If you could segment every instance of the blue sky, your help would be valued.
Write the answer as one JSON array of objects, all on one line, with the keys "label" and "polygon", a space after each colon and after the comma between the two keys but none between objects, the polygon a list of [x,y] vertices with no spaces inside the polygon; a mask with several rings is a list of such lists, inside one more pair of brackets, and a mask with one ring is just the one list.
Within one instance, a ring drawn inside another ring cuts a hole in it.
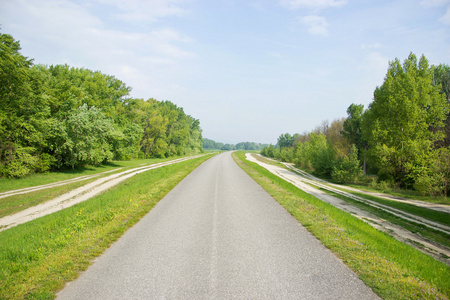
[{"label": "blue sky", "polygon": [[323,121],[346,117],[346,109],[352,103],[368,105],[372,101],[374,88],[382,84],[390,61],[398,58],[402,61],[412,52],[419,56],[424,54],[431,64],[450,64],[450,0],[354,0],[87,0],[0,0],[0,20],[1,32],[10,34],[21,43],[23,55],[33,58],[37,64],[63,64],[97,70],[114,76],[133,88],[131,97],[169,100],[184,108],[186,113],[200,120],[204,137],[227,143],[249,141],[274,144],[280,134],[310,131]]}]

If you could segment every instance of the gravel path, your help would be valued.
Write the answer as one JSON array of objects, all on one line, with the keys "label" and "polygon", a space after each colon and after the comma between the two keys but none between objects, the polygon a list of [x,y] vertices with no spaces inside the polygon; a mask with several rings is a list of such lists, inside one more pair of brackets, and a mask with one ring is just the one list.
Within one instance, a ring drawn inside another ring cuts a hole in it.
[{"label": "gravel path", "polygon": [[[450,234],[450,228],[442,224],[438,223],[374,202],[331,187],[329,183],[325,184],[325,181],[317,178],[305,172],[294,168],[296,172],[290,171],[284,168],[262,162],[255,155],[247,153],[246,158],[250,161],[257,163],[274,174],[282,178],[315,197],[351,214],[376,228],[389,234],[398,240],[408,244],[427,254],[428,254],[445,263],[450,265],[450,249],[439,244],[432,242],[421,236],[403,228],[403,227],[393,224],[381,218],[340,199],[332,196],[323,191],[319,190],[318,187],[334,192],[375,207],[407,220]],[[437,207],[433,205],[432,209],[443,211],[441,207]],[[409,204],[413,204],[417,201],[412,200]],[[363,191],[356,190],[359,192],[364,193]],[[403,203],[408,200],[402,200]],[[291,165],[287,167],[293,168]]]},{"label": "gravel path", "polygon": [[[76,204],[87,200],[101,193],[123,181],[137,174],[176,163],[199,157],[200,155],[172,160],[165,162],[131,169],[100,178],[92,182],[64,194],[56,198],[26,209],[14,214],[0,218],[0,231],[2,231],[38,218],[72,206]],[[86,179],[86,177],[92,178],[99,175],[91,175],[41,186],[6,192],[2,196],[10,196],[57,186]]]}]

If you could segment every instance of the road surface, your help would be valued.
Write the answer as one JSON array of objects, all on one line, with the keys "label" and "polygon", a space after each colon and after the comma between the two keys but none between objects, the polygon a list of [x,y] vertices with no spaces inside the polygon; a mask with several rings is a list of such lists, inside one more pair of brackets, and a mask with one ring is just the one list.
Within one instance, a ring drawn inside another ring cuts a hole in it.
[{"label": "road surface", "polygon": [[242,170],[232,160],[231,153],[227,152],[216,156],[204,163],[187,177],[149,212],[146,216],[94,262],[88,270],[58,293],[58,299],[377,299],[376,295],[351,271],[304,228]]},{"label": "road surface", "polygon": [[[295,172],[286,169],[275,165],[265,163],[258,159],[260,155],[247,153],[246,158],[251,161],[257,163],[271,172],[317,198],[353,215],[379,230],[385,232],[400,241],[404,243],[408,244],[440,261],[450,265],[450,250],[446,247],[430,240],[424,237],[419,233],[414,233],[407,229],[399,225],[394,224],[374,214],[360,208],[339,198],[330,195],[317,188],[321,188],[336,193],[386,212],[392,215],[445,233],[450,235],[450,227],[382,204],[352,194],[341,190],[342,188],[349,189],[362,193],[366,192],[327,182],[311,175],[288,164],[286,166]],[[399,201],[413,205],[420,203],[421,207],[449,213],[449,206],[434,204],[427,206],[424,202],[405,199]]]}]

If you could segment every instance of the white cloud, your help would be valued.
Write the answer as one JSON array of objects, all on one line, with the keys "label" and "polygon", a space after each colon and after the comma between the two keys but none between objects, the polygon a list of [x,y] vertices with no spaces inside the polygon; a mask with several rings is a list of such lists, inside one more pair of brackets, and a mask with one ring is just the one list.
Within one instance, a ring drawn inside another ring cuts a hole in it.
[{"label": "white cloud", "polygon": [[280,0],[280,2],[283,6],[288,8],[291,9],[298,9],[303,7],[310,8],[319,9],[323,9],[331,7],[339,7],[344,5],[347,4],[347,0]]},{"label": "white cloud", "polygon": [[450,0],[423,0],[419,3],[424,6],[429,7],[443,6],[449,3],[450,3]]},{"label": "white cloud", "polygon": [[96,0],[98,3],[115,7],[121,13],[116,13],[115,15],[118,19],[130,22],[143,22],[141,21],[154,22],[161,18],[174,15],[179,16],[185,14],[187,11],[178,6],[184,1],[178,0]]},{"label": "white cloud", "polygon": [[375,43],[371,44],[363,44],[361,45],[361,49],[375,49],[382,48],[382,45],[379,43]]},{"label": "white cloud", "polygon": [[367,71],[375,77],[378,78],[383,78],[384,76],[387,72],[389,61],[389,59],[378,52],[370,52],[364,60],[364,64],[361,68]]},{"label": "white cloud", "polygon": [[450,26],[450,6],[448,6],[450,4],[450,0],[423,0],[419,3],[422,5],[428,8],[435,7],[447,6],[446,13],[440,18],[438,20],[445,25],[446,25]]},{"label": "white cloud", "polygon": [[446,25],[450,26],[450,6],[448,6],[445,15],[440,18],[439,17],[439,21]]},{"label": "white cloud", "polygon": [[377,86],[381,86],[388,69],[389,63],[389,59],[380,53],[375,51],[372,51],[365,54],[364,58],[361,59],[361,64],[357,67],[357,71],[359,79],[354,79],[357,81],[355,85],[355,98],[359,101],[366,102],[363,104],[368,104],[373,97],[373,92]]},{"label": "white cloud", "polygon": [[[184,60],[196,57],[195,53],[185,49],[193,40],[175,29],[165,26],[161,26],[162,22],[154,22],[155,18],[160,18],[164,16],[178,14],[179,10],[171,8],[177,1],[145,1],[129,0],[123,1],[115,0],[114,4],[119,8],[123,5],[131,4],[132,8],[123,11],[131,15],[136,12],[139,4],[143,4],[142,15],[148,14],[153,18],[150,30],[140,27],[132,31],[119,28],[113,24],[107,23],[115,18],[114,12],[121,10],[102,5],[102,0],[98,2],[86,1],[74,2],[67,0],[17,0],[10,3],[0,3],[0,18],[4,24],[2,30],[13,35],[15,39],[21,40],[22,54],[35,59],[35,63],[50,64],[68,64],[75,67],[82,67],[94,70],[100,70],[104,73],[113,75],[135,89],[139,97],[156,97],[158,92],[162,94],[167,85],[172,84],[168,79],[174,74],[185,74],[180,70]],[[96,8],[102,10],[102,14],[92,14]],[[155,12],[151,12],[151,4],[154,4]]]},{"label": "white cloud", "polygon": [[324,17],[311,15],[312,16],[305,16],[300,18],[300,22],[307,26],[307,30],[310,34],[326,36],[328,33],[328,23],[327,23],[325,18]]}]

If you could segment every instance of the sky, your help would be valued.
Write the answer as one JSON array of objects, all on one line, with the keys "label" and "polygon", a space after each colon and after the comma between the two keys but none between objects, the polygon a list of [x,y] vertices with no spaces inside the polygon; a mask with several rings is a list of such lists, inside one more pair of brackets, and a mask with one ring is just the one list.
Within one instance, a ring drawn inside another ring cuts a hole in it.
[{"label": "sky", "polygon": [[47,65],[66,64],[74,67],[85,68],[114,76],[132,88],[130,97],[147,99],[168,100],[183,108],[186,114],[200,120],[203,137],[225,143],[254,142],[275,144],[279,135],[309,132],[326,120],[330,122],[347,116],[346,110],[351,103],[362,104],[366,107],[372,102],[374,89],[382,84],[390,62],[397,58],[403,62],[411,52],[419,56],[424,55],[432,65],[450,64],[450,0],[171,0],[0,0],[0,32],[10,34],[20,42],[23,55],[34,59],[34,63]]}]

